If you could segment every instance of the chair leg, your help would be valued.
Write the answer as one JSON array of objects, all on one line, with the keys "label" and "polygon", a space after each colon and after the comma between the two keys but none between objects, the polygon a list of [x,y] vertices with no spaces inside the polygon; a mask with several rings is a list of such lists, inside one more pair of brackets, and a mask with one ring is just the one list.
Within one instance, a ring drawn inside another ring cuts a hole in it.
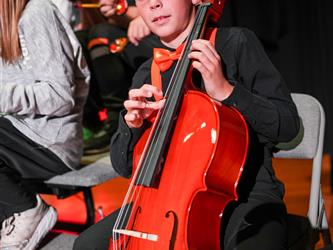
[{"label": "chair leg", "polygon": [[95,211],[93,198],[91,189],[90,188],[86,188],[83,190],[86,207],[87,217],[86,223],[86,227],[88,227],[94,224],[95,220]]},{"label": "chair leg", "polygon": [[332,243],[327,217],[324,202],[324,201],[321,191],[320,194],[320,211],[318,219],[319,224],[321,228],[319,230],[322,235],[324,244],[326,246],[331,245]]}]

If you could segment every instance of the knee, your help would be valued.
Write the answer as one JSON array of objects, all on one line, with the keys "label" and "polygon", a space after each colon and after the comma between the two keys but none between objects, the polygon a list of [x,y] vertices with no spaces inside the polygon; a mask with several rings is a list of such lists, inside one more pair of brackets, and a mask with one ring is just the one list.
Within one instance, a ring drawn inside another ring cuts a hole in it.
[{"label": "knee", "polygon": [[79,237],[75,239],[73,246],[73,248],[71,249],[76,250],[84,250],[92,249],[94,248],[89,248],[85,242],[84,238],[83,240],[81,236],[79,236]]},{"label": "knee", "polygon": [[92,238],[88,238],[81,235],[74,241],[72,250],[106,250],[109,248],[108,243],[109,242],[104,240],[100,241],[99,239]]}]

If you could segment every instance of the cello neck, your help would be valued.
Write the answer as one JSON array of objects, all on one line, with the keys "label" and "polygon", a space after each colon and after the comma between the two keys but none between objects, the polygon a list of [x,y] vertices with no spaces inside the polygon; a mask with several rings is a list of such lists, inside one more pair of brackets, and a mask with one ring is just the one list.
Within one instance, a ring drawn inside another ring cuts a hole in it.
[{"label": "cello neck", "polygon": [[203,33],[208,14],[208,11],[212,3],[204,3],[199,6],[197,10],[195,22],[192,29],[182,53],[181,58],[178,62],[171,78],[168,89],[165,96],[166,102],[164,107],[158,115],[155,121],[155,127],[152,132],[153,133],[150,139],[148,147],[142,159],[139,167],[141,173],[137,175],[136,184],[148,187],[154,187],[158,185],[159,176],[163,167],[163,163],[166,152],[167,146],[170,140],[172,131],[177,119],[180,105],[183,98],[185,82],[191,65],[191,62],[188,57],[192,41],[201,37]]}]

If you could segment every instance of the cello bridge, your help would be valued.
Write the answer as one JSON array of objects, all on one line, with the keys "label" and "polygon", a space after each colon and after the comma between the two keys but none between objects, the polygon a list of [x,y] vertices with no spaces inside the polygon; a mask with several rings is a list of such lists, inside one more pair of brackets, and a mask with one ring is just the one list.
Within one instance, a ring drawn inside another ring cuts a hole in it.
[{"label": "cello bridge", "polygon": [[122,229],[114,229],[113,232],[125,235],[142,239],[153,241],[155,242],[158,241],[158,235],[154,234],[151,234],[137,231]]}]

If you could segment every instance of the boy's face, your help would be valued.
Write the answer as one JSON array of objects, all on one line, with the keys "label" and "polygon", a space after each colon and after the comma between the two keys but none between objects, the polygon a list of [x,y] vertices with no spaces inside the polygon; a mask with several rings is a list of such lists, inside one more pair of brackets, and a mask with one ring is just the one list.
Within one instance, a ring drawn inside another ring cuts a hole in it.
[{"label": "boy's face", "polygon": [[191,28],[189,26],[193,21],[195,17],[194,12],[194,7],[191,0],[136,0],[136,5],[140,14],[152,32],[159,36],[162,41],[172,41],[180,35],[185,34],[187,37],[187,34]]}]

